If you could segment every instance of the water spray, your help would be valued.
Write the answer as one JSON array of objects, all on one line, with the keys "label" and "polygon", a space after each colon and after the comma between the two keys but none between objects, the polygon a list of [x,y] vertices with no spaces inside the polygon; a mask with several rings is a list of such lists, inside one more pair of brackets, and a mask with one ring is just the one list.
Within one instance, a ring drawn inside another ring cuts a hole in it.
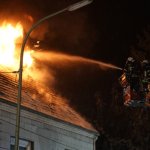
[{"label": "water spray", "polygon": [[78,56],[74,56],[60,53],[52,52],[40,52],[42,51],[34,53],[33,54],[32,56],[36,59],[40,60],[41,61],[46,61],[59,62],[63,62],[63,63],[67,62],[71,62],[70,64],[74,62],[83,62],[97,64],[101,67],[111,68],[114,69],[123,70],[123,69],[114,65],[102,62],[95,60],[93,60],[91,59]]}]

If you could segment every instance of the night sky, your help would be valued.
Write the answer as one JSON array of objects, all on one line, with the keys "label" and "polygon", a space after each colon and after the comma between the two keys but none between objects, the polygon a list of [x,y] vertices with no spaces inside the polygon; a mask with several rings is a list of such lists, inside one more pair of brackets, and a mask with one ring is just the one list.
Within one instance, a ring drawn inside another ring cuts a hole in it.
[{"label": "night sky", "polygon": [[[32,47],[38,39],[41,41],[41,47],[43,52],[47,51],[60,52],[66,54],[80,56],[112,64],[117,66],[123,68],[127,58],[130,56],[130,45],[136,46],[138,42],[137,38],[137,34],[142,35],[144,27],[146,30],[149,23],[150,25],[150,1],[136,0],[113,1],[111,0],[94,0],[93,3],[87,6],[73,12],[65,12],[59,15],[49,19],[38,25],[31,35],[27,43]],[[43,62],[44,63],[39,62],[39,68],[46,66],[48,70],[53,70],[53,75],[55,79],[53,86],[55,92],[68,99],[76,109],[80,109],[80,105],[84,105],[87,101],[93,106],[89,112],[91,113],[95,105],[94,100],[94,94],[98,91],[101,93],[102,97],[105,101],[111,100],[110,93],[111,87],[114,82],[118,82],[118,79],[122,73],[122,71],[112,69],[102,70],[95,64],[84,63],[75,62],[68,65],[62,62],[57,63],[51,62]],[[6,0],[0,2],[0,25],[5,20],[8,22],[17,23],[19,20],[23,25],[26,33],[32,25],[41,18],[75,3],[79,1],[75,0],[31,0],[21,1],[17,0],[11,1]],[[26,16],[31,15],[33,19],[32,23]],[[45,83],[49,85],[50,81]]]},{"label": "night sky", "polygon": [[[95,22],[98,33],[98,41],[95,50],[97,51],[95,52],[99,54],[99,59],[105,61],[109,61],[121,67],[123,67],[125,61],[130,54],[130,46],[133,45],[133,46],[137,44],[136,34],[137,36],[137,34],[141,35],[143,31],[143,28],[147,29],[147,24],[149,24],[150,22],[149,15],[150,17],[150,1],[138,1],[132,0],[130,1],[97,1],[91,6],[95,11],[92,12],[92,18],[94,18],[94,24]],[[101,48],[102,49],[102,53],[98,52],[98,48],[99,48],[99,52]],[[95,18],[94,16],[96,13]]]}]

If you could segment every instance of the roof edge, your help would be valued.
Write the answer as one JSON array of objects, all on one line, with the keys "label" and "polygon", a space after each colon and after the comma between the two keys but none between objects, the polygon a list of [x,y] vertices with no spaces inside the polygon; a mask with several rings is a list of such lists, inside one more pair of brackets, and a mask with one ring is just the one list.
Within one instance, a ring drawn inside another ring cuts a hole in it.
[{"label": "roof edge", "polygon": [[[62,120],[48,115],[32,109],[26,107],[21,105],[21,109],[24,110],[28,111],[35,114],[39,115],[43,117],[45,117],[49,119],[51,119],[55,121],[59,122],[63,124],[69,125],[73,127],[77,128],[81,130],[97,136],[101,135],[97,132],[99,131],[95,132],[93,131],[82,127],[68,122]],[[17,107],[17,104],[9,101],[2,98],[0,98],[0,102],[2,102],[12,106]]]}]

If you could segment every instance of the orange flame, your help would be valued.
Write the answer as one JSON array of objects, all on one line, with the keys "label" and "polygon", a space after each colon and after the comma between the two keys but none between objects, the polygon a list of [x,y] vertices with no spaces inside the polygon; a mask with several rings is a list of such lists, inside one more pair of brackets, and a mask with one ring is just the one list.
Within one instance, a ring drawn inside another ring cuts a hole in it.
[{"label": "orange flame", "polygon": [[[15,44],[17,43],[21,43],[19,42],[22,41],[23,35],[23,28],[21,24],[19,23],[18,22],[14,28],[12,25],[5,22],[3,22],[2,26],[0,28],[0,65],[4,66],[2,67],[7,67],[13,69],[18,69],[19,63],[19,58],[16,58],[15,56],[16,52],[16,48]],[[24,53],[24,64],[22,65],[29,67],[31,66],[33,61],[30,55],[31,51],[30,53],[29,51]],[[17,54],[19,57],[20,51],[19,54]]]}]

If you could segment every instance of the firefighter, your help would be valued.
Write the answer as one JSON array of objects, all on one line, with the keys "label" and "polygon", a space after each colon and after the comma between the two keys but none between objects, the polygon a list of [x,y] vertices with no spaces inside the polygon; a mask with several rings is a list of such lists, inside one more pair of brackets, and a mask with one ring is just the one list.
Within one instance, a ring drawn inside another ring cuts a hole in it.
[{"label": "firefighter", "polygon": [[135,61],[132,57],[128,57],[128,58],[125,65],[123,72],[127,74],[128,75],[131,73],[132,69],[132,63]]},{"label": "firefighter", "polygon": [[141,76],[142,80],[143,88],[144,91],[148,91],[148,84],[150,81],[150,62],[149,64],[148,60],[143,60],[142,65],[141,69],[142,67],[142,72]]},{"label": "firefighter", "polygon": [[131,82],[130,80],[131,84],[131,89],[137,93],[139,96],[140,90],[140,78],[141,70],[140,63],[138,61],[134,60],[133,62],[132,60],[132,65],[131,78]]},{"label": "firefighter", "polygon": [[139,76],[141,72],[141,68],[140,70],[141,66],[140,68],[140,63],[132,58],[133,57],[129,57],[126,62],[124,70],[123,69],[124,73],[125,73],[129,75],[135,74],[134,75],[134,76],[138,75]]},{"label": "firefighter", "polygon": [[129,57],[126,62],[124,70],[125,75],[126,73],[127,79],[130,83],[131,86],[131,90],[136,92],[138,95],[140,92],[140,76],[141,70],[140,63],[132,58],[133,57]]},{"label": "firefighter", "polygon": [[126,62],[123,72],[127,75],[129,75],[131,77],[139,77],[141,73],[141,70],[140,63],[132,58],[133,57],[129,57]]}]

